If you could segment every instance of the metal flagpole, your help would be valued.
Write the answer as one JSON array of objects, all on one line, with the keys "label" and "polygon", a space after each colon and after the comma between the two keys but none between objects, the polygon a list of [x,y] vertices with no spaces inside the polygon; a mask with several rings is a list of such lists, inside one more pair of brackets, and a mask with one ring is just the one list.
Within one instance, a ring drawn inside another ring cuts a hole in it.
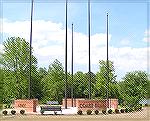
[{"label": "metal flagpole", "polygon": [[72,72],[71,70],[72,77],[72,81],[71,90],[71,94],[72,106],[73,108],[73,22],[72,24],[72,70],[71,68]]},{"label": "metal flagpole", "polygon": [[90,56],[90,0],[88,0],[88,27],[89,41],[89,99],[91,99],[91,69]]},{"label": "metal flagpole", "polygon": [[67,6],[68,0],[66,0],[66,36],[65,49],[65,109],[67,109]]},{"label": "metal flagpole", "polygon": [[32,0],[31,9],[31,22],[30,35],[30,55],[29,62],[30,60],[29,69],[29,84],[28,91],[29,95],[28,93],[28,98],[31,99],[31,73],[32,59],[32,25],[33,11],[33,4],[34,0]]},{"label": "metal flagpole", "polygon": [[109,59],[108,55],[109,57],[108,52],[108,12],[107,14],[107,85],[106,86],[107,90],[106,94],[107,92],[107,108],[109,108],[109,88],[108,90],[109,86]]}]

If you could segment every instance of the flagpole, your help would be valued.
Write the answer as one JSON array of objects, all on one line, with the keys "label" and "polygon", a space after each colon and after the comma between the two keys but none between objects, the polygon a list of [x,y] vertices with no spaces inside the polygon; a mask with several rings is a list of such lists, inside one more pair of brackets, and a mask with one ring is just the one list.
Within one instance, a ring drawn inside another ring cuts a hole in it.
[{"label": "flagpole", "polygon": [[90,60],[91,62],[90,57],[90,0],[88,0],[88,28],[89,42],[89,99],[91,99],[91,63]]},{"label": "flagpole", "polygon": [[109,86],[109,55],[108,50],[109,52],[108,47],[108,12],[107,15],[107,26],[106,24],[107,28],[107,83],[106,81],[107,85],[106,86],[107,90],[106,88],[107,92],[106,91],[107,94],[107,108],[109,108],[109,88],[108,90]]},{"label": "flagpole", "polygon": [[31,73],[32,59],[32,25],[33,11],[33,4],[34,0],[32,0],[31,7],[31,22],[30,20],[31,23],[30,28],[31,26],[30,31],[30,55],[29,62],[30,60],[29,67],[29,81],[28,94],[28,98],[31,99]]},{"label": "flagpole", "polygon": [[71,95],[72,105],[73,108],[73,22],[72,25],[72,67],[71,71],[72,79],[71,91]]},{"label": "flagpole", "polygon": [[66,0],[66,36],[65,49],[65,109],[67,109],[67,6],[68,0]]}]

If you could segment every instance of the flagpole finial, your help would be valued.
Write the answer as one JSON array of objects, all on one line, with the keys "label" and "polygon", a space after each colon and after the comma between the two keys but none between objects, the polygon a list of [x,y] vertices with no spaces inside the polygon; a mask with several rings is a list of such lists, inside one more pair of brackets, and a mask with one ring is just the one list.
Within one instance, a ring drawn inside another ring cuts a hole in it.
[{"label": "flagpole finial", "polygon": [[107,11],[107,15],[108,17],[108,13]]}]

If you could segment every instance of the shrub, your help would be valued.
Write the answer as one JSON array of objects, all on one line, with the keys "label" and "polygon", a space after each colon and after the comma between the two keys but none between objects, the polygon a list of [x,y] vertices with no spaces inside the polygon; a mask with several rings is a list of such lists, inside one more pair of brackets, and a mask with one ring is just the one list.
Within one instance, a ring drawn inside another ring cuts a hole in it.
[{"label": "shrub", "polygon": [[44,110],[40,110],[40,112],[43,116],[44,113]]},{"label": "shrub", "polygon": [[20,114],[23,114],[21,115],[25,114],[25,110],[20,110]]},{"label": "shrub", "polygon": [[125,109],[121,109],[120,112],[123,113],[125,112]]},{"label": "shrub", "polygon": [[79,115],[82,115],[83,114],[82,110],[80,110],[76,113]]},{"label": "shrub", "polygon": [[112,114],[112,109],[109,109],[108,112],[110,114]]},{"label": "shrub", "polygon": [[14,115],[16,114],[16,111],[15,110],[11,110],[11,114]]},{"label": "shrub", "polygon": [[120,113],[118,109],[115,109],[115,113],[117,114]]},{"label": "shrub", "polygon": [[138,105],[135,107],[134,108],[135,111],[139,111],[142,110],[142,105]]},{"label": "shrub", "polygon": [[8,113],[8,111],[4,110],[2,113],[5,115],[9,114]]},{"label": "shrub", "polygon": [[125,111],[126,113],[134,111],[134,109],[130,107],[131,108],[126,108]]},{"label": "shrub", "polygon": [[97,116],[99,113],[99,112],[100,111],[96,110],[94,111]]},{"label": "shrub", "polygon": [[106,110],[102,110],[102,113],[105,114],[106,114]]},{"label": "shrub", "polygon": [[85,111],[87,112],[87,115],[91,115],[92,111],[90,110]]}]

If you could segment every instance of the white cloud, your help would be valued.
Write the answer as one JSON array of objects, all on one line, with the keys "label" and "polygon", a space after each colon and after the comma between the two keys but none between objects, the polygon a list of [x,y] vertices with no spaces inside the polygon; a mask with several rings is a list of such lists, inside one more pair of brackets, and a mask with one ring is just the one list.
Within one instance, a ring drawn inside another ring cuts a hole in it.
[{"label": "white cloud", "polygon": [[[37,58],[38,58],[39,64],[47,65],[48,66],[55,58],[59,59],[63,64],[64,62],[65,48],[65,30],[62,23],[56,23],[49,21],[40,20],[36,20],[34,21],[33,22],[33,43],[34,53]],[[147,48],[136,48],[126,47],[118,48],[110,46],[109,49],[109,59],[113,61],[114,61],[115,67],[117,71],[126,72],[134,70],[146,70],[147,68]],[[88,65],[88,36],[84,34],[78,32],[74,32],[74,64],[77,65]],[[98,65],[99,60],[106,60],[106,33],[97,33],[91,36],[91,64],[99,66]],[[7,20],[3,20],[3,32],[4,34],[8,34],[10,36],[18,36],[23,37],[27,40],[29,41],[30,26],[30,22],[28,21],[21,21],[11,22]],[[68,65],[70,68],[71,60],[71,31],[68,27]],[[129,41],[127,40],[122,40],[122,44],[128,45]],[[109,41],[111,41],[111,36],[113,35],[109,35]],[[95,72],[99,70],[91,70]]]},{"label": "white cloud", "polygon": [[146,42],[150,42],[150,30],[146,30],[144,34],[144,36],[143,41]]},{"label": "white cloud", "polygon": [[127,39],[122,39],[120,42],[121,45],[126,46],[130,44],[130,41]]}]

